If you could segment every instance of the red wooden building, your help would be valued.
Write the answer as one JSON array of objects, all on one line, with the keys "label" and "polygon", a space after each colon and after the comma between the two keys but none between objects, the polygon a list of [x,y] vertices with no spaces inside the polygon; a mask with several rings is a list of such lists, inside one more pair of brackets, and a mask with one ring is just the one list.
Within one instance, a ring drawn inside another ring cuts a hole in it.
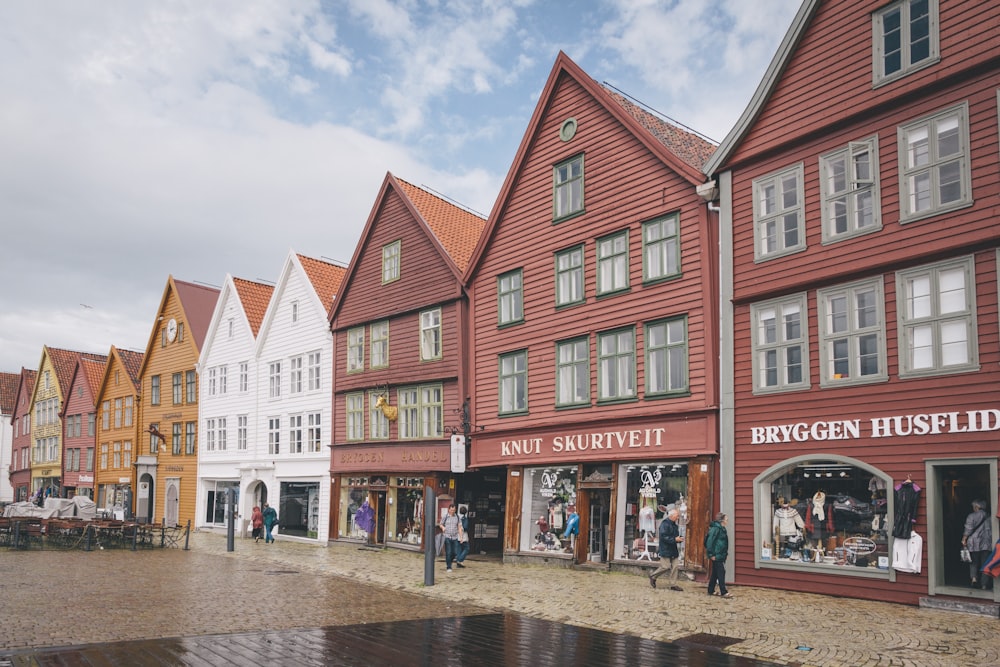
[{"label": "red wooden building", "polygon": [[[474,319],[474,423],[483,429],[473,434],[471,456],[473,467],[500,467],[506,472],[505,560],[538,559],[561,566],[582,562],[633,569],[652,564],[641,537],[652,534],[666,507],[678,505],[688,529],[702,535],[713,507],[717,448],[717,247],[716,228],[695,188],[704,180],[700,168],[715,147],[701,137],[663,120],[613,90],[600,86],[562,52],[553,66],[475,254],[467,279]],[[700,563],[701,540],[692,540],[687,559]]]},{"label": "red wooden building", "polygon": [[[441,510],[456,501],[476,507],[480,498],[502,497],[501,477],[486,471],[456,477],[451,474],[450,436],[463,431],[463,406],[469,393],[468,362],[468,303],[461,277],[485,224],[485,220],[423,189],[387,174],[351,262],[330,316],[334,340],[334,432],[330,468],[333,482],[330,539],[368,539],[380,544],[420,548],[425,486],[434,487]],[[492,513],[488,507],[473,517],[476,550],[498,549],[502,506],[496,504]],[[355,514],[367,500],[376,522],[370,531],[355,521]]]},{"label": "red wooden building", "polygon": [[996,537],[998,386],[1000,375],[997,278],[1000,190],[997,95],[1000,90],[1000,4],[924,0],[807,2],[799,11],[752,102],[705,169],[719,185],[724,256],[722,271],[723,341],[732,341],[721,376],[722,422],[723,483],[733,490],[735,578],[741,583],[917,604],[937,596],[992,600],[997,593],[970,586],[973,573],[959,558],[962,536],[975,499],[989,505],[983,528]]},{"label": "red wooden building", "polygon": [[13,406],[12,419],[12,458],[8,473],[14,496],[13,501],[18,502],[27,501],[31,493],[31,418],[30,413],[31,399],[36,377],[36,370],[21,368]]},{"label": "red wooden building", "polygon": [[61,416],[63,429],[62,482],[64,497],[69,498],[79,495],[95,499],[96,400],[107,363],[82,356],[78,360],[69,385],[69,391],[61,407]]}]

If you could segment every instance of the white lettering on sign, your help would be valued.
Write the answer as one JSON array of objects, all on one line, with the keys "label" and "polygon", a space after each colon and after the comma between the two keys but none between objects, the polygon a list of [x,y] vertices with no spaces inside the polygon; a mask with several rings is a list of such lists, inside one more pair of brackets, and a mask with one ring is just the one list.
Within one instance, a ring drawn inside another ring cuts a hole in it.
[{"label": "white lettering on sign", "polygon": [[986,409],[961,412],[925,413],[872,418],[866,423],[859,419],[849,420],[805,422],[766,426],[750,427],[750,444],[775,444],[818,441],[860,439],[863,435],[863,426],[868,425],[868,438],[898,437],[1000,431],[1000,410]]},{"label": "white lettering on sign", "polygon": [[549,453],[581,452],[591,450],[620,450],[659,447],[663,446],[663,438],[666,428],[661,427],[620,431],[611,431],[565,434],[553,436],[550,442],[543,438],[530,438],[500,442],[501,457],[534,457],[542,454],[544,448]]}]

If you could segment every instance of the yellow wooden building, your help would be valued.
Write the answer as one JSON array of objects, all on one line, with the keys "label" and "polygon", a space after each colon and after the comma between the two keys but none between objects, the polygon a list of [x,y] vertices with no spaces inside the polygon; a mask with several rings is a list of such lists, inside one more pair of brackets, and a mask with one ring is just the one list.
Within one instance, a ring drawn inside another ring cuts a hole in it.
[{"label": "yellow wooden building", "polygon": [[96,491],[95,500],[97,507],[112,514],[130,514],[134,509],[140,518],[150,520],[148,496],[144,514],[139,511],[139,501],[143,493],[137,493],[134,476],[136,461],[144,444],[144,434],[140,435],[138,412],[140,399],[139,371],[144,357],[143,353],[112,346],[95,399],[97,413],[96,436],[96,454],[94,487]]},{"label": "yellow wooden building", "polygon": [[165,287],[139,372],[141,387],[140,416],[140,433],[146,443],[136,461],[136,488],[140,494],[146,492],[152,506],[140,507],[137,494],[135,509],[143,509],[143,516],[155,523],[165,521],[167,525],[184,525],[195,517],[198,441],[198,381],[196,366],[204,339],[219,293],[217,288],[177,280],[170,276]]}]

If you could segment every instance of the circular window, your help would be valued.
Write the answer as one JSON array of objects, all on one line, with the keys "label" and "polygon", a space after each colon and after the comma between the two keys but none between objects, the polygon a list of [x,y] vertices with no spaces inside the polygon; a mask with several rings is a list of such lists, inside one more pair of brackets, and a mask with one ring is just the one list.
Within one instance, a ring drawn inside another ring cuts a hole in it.
[{"label": "circular window", "polygon": [[575,136],[577,129],[577,121],[573,118],[569,118],[562,123],[559,133],[560,139],[564,142],[568,142]]}]

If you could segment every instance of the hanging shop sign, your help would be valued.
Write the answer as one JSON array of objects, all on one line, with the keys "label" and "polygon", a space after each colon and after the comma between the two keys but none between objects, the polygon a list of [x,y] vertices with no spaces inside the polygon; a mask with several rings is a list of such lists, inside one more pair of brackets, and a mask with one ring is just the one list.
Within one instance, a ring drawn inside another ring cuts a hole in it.
[{"label": "hanging shop sign", "polygon": [[804,422],[766,426],[755,426],[750,428],[750,443],[757,445],[874,438],[901,437],[1000,431],[1000,410],[992,409],[958,412],[923,413],[877,417],[866,420],[860,419]]}]

